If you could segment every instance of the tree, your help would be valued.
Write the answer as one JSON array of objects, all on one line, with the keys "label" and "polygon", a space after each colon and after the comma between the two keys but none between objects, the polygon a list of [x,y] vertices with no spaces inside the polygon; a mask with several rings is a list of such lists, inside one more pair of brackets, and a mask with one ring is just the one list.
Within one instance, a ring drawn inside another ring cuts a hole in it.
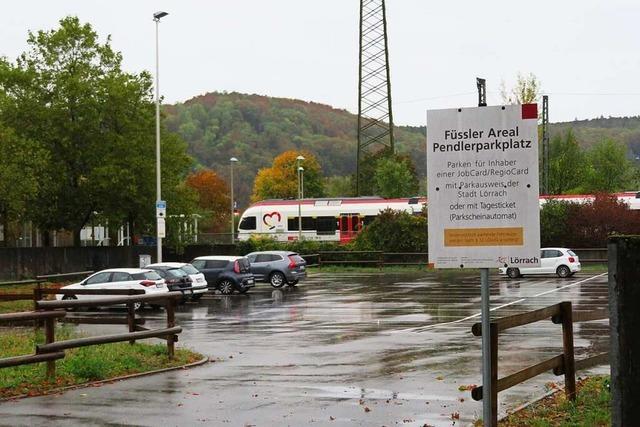
[{"label": "tree", "polygon": [[281,154],[274,159],[272,167],[261,169],[257,174],[254,185],[252,199],[254,202],[272,198],[298,198],[298,162],[296,158],[301,155],[306,159],[300,163],[304,169],[304,198],[322,197],[324,192],[320,166],[315,156],[311,153],[307,151],[300,151],[290,150]]},{"label": "tree", "polygon": [[629,189],[626,187],[632,183],[634,171],[632,164],[626,154],[627,149],[623,144],[610,139],[606,139],[591,148],[587,153],[588,166],[585,179],[585,190],[589,192],[605,192],[609,193]]},{"label": "tree", "polygon": [[379,195],[386,198],[393,198],[415,196],[418,192],[419,188],[419,184],[414,168],[412,171],[412,165],[409,159],[405,158],[399,158],[395,157],[383,158],[378,161],[374,177],[375,192]]},{"label": "tree", "polygon": [[12,129],[0,125],[0,222],[5,234],[4,242],[8,241],[9,222],[21,219],[27,219],[26,213],[30,206],[38,199],[42,182],[39,178],[39,172],[46,168],[48,158],[45,152],[32,141],[23,139],[16,135]]},{"label": "tree", "polygon": [[525,75],[518,72],[516,84],[511,90],[507,90],[503,80],[501,84],[501,97],[504,104],[521,104],[536,103],[540,97],[541,87],[540,83],[536,76],[532,73]]},{"label": "tree", "polygon": [[[76,16],[61,19],[59,29],[28,34],[29,50],[19,57],[15,63],[0,67],[0,90],[7,95],[1,105],[0,117],[23,139],[33,141],[48,155],[48,167],[39,172],[43,186],[41,195],[31,207],[30,215],[41,229],[47,230],[63,228],[74,231],[75,243],[79,245],[79,232],[96,210],[116,223],[125,219],[135,228],[153,227],[155,190],[154,137],[155,120],[151,78],[148,73],[130,74],[121,70],[122,55],[111,48],[109,36],[103,45],[90,24],[82,24]],[[162,180],[163,196],[171,207],[180,191],[179,187],[191,164],[184,141],[163,131],[162,150]]]},{"label": "tree", "polygon": [[415,166],[411,158],[405,155],[392,152],[390,148],[385,148],[374,153],[367,155],[360,169],[360,195],[377,195],[385,197],[404,197],[417,194],[419,190],[419,182]]},{"label": "tree", "polygon": [[328,197],[333,197],[337,198],[342,197],[352,197],[354,194],[354,186],[351,176],[333,176],[325,179],[324,183],[325,195]]},{"label": "tree", "polygon": [[357,250],[371,251],[372,250],[388,252],[427,252],[427,222],[426,215],[412,215],[406,212],[389,209],[384,209],[376,218],[373,222],[365,227],[361,233],[359,233],[353,243],[353,247]]},{"label": "tree", "polygon": [[549,166],[549,194],[563,194],[569,190],[579,188],[583,181],[584,171],[585,167],[583,155],[571,129],[564,134],[557,135],[550,141],[549,154],[550,159]]},{"label": "tree", "polygon": [[197,193],[197,202],[200,212],[204,217],[201,228],[207,232],[226,232],[230,223],[230,202],[229,185],[212,170],[208,169],[203,169],[189,175],[186,180],[186,185]]}]

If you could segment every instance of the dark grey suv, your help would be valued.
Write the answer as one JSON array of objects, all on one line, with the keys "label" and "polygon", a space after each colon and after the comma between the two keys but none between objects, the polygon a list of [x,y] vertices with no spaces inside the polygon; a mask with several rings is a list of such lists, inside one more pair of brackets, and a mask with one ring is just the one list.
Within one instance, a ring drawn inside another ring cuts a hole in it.
[{"label": "dark grey suv", "polygon": [[231,294],[236,290],[240,293],[246,293],[250,288],[255,286],[254,277],[250,270],[249,262],[247,258],[238,256],[202,256],[194,259],[190,263],[203,274],[210,288],[218,289],[223,294],[227,295]]},{"label": "dark grey suv", "polygon": [[254,275],[257,281],[269,282],[275,288],[279,288],[286,284],[290,286],[294,286],[302,279],[306,278],[306,262],[301,256],[294,252],[284,251],[265,251],[263,252],[254,252],[246,255],[251,264],[251,271]]}]

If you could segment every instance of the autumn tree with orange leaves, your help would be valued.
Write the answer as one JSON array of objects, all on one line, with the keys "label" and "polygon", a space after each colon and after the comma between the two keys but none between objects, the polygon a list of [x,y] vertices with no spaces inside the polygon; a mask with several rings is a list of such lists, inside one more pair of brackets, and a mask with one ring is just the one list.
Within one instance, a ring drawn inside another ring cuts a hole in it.
[{"label": "autumn tree with orange leaves", "polygon": [[304,198],[318,197],[322,197],[324,193],[323,188],[321,167],[315,155],[307,151],[302,151],[290,150],[282,153],[274,159],[272,167],[260,169],[255,179],[252,197],[252,201],[256,202],[261,200],[277,198],[298,198],[298,177],[297,173],[298,163],[296,159],[300,154],[306,159],[300,164],[304,169]]},{"label": "autumn tree with orange leaves", "polygon": [[198,196],[198,206],[204,218],[201,223],[201,229],[205,232],[222,232],[227,231],[229,222],[230,199],[229,186],[227,182],[221,178],[212,169],[202,169],[188,176],[186,180],[187,186],[195,191]]}]

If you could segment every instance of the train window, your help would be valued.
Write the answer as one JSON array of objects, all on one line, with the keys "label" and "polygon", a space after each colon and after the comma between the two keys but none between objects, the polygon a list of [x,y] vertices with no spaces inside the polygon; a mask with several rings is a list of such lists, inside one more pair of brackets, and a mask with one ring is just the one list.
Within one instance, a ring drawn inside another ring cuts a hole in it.
[{"label": "train window", "polygon": [[331,216],[322,216],[316,218],[317,233],[320,235],[331,235],[335,234],[337,223],[336,218]]},{"label": "train window", "polygon": [[315,231],[316,229],[316,219],[313,217],[302,217],[302,230],[311,230]]},{"label": "train window", "polygon": [[[302,230],[311,231],[316,231],[316,219],[312,217],[306,217],[302,216]],[[298,231],[298,227],[299,221],[297,216],[295,217],[288,217],[288,231]]]},{"label": "train window", "polygon": [[256,228],[256,218],[255,216],[252,216],[248,217],[243,217],[239,225],[239,229],[242,230],[255,230]]}]

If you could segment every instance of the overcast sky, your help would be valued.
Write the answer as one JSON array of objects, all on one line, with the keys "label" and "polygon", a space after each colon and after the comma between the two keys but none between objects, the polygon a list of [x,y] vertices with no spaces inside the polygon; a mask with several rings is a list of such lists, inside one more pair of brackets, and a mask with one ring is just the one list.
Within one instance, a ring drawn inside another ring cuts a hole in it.
[{"label": "overcast sky", "polygon": [[[518,72],[533,72],[542,83],[543,92],[550,96],[550,118],[551,122],[607,116],[640,115],[640,1],[634,0],[472,1],[387,0],[393,105],[395,124],[424,125],[427,109],[476,105],[475,76],[486,77],[489,104],[500,104],[499,88],[502,80],[511,86]],[[91,24],[103,38],[111,33],[113,46],[124,54],[124,68],[133,72],[155,69],[155,57],[153,12],[160,10],[170,12],[160,26],[161,91],[168,103],[179,102],[210,91],[234,91],[308,100],[357,111],[358,0],[189,0],[173,1],[70,0],[42,1],[22,0],[6,2],[0,18],[0,54],[12,59],[26,49],[27,30],[53,29],[60,18],[72,14]]]}]

